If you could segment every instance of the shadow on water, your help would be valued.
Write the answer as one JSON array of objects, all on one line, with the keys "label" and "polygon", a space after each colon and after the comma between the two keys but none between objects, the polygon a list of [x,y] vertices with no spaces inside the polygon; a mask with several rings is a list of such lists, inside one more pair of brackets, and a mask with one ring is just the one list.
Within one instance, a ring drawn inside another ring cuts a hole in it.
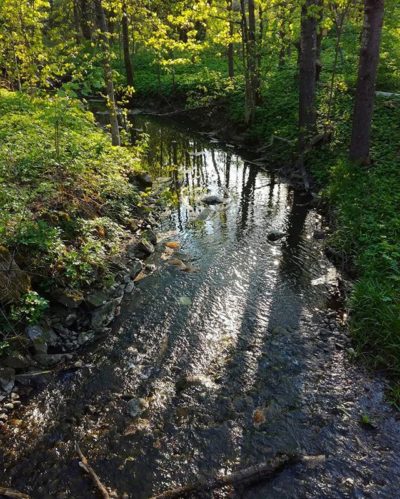
[{"label": "shadow on water", "polygon": [[[342,426],[331,423],[322,441],[311,408],[326,401],[321,379],[328,364],[336,377],[345,377],[335,346],[320,349],[317,339],[320,326],[314,326],[316,311],[324,307],[330,275],[335,272],[322,255],[321,249],[311,236],[319,221],[315,212],[309,210],[306,197],[281,182],[275,175],[257,169],[229,149],[167,123],[135,117],[134,127],[148,133],[147,167],[155,176],[168,177],[179,202],[163,222],[159,234],[170,233],[182,243],[181,258],[192,261],[198,272],[185,273],[156,258],[157,271],[139,284],[133,296],[124,302],[123,313],[113,334],[87,358],[89,365],[64,380],[56,379],[33,400],[26,410],[26,429],[8,440],[18,459],[2,462],[8,480],[17,488],[31,491],[32,498],[56,497],[91,498],[91,484],[82,474],[72,450],[76,438],[105,484],[130,498],[147,498],[174,485],[260,462],[279,452],[329,452],[338,458],[326,474],[293,468],[259,489],[235,490],[234,497],[344,497],[335,478],[338,473],[359,474],[358,450],[343,447]],[[126,413],[129,398],[143,398],[144,412],[134,420]],[[200,200],[205,193],[219,194],[224,202],[215,207],[206,207]],[[324,386],[328,392],[337,391],[330,404],[338,404],[344,394],[328,380]],[[268,240],[270,230],[282,230],[286,237],[273,243]],[[360,403],[354,396],[353,411],[359,411]],[[229,491],[217,497],[232,497]],[[317,384],[322,394],[315,394]]]}]

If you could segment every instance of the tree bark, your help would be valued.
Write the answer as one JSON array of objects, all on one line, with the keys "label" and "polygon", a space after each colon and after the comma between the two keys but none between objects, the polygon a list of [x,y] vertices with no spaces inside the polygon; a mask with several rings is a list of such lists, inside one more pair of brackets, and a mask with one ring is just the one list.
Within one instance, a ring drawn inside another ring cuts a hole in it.
[{"label": "tree bark", "polygon": [[377,70],[379,59],[380,42],[384,15],[384,0],[364,0],[364,22],[360,54],[358,76],[353,117],[352,135],[350,149],[350,159],[362,163],[369,163],[370,141],[371,127],[373,111]]},{"label": "tree bark", "polygon": [[314,13],[311,9],[318,4],[318,0],[306,0],[305,4],[302,6],[301,19],[300,59],[299,70],[299,145],[300,153],[303,153],[307,144],[314,132],[316,123],[316,110],[315,106],[316,94],[316,52],[317,20]]},{"label": "tree bark", "polygon": [[118,121],[117,110],[116,106],[112,71],[110,59],[110,46],[107,34],[108,34],[108,29],[104,10],[102,4],[102,0],[95,0],[96,11],[100,32],[100,36],[103,52],[103,67],[107,93],[107,106],[109,110],[109,116],[111,128],[112,142],[113,145],[120,145],[120,138]]},{"label": "tree bark", "polygon": [[132,62],[130,53],[129,42],[129,27],[128,18],[126,10],[126,5],[124,2],[123,6],[122,23],[122,37],[124,60],[126,73],[126,77],[128,86],[133,87],[134,85],[134,80]]},{"label": "tree bark", "polygon": [[[228,74],[230,78],[234,78],[234,46],[232,42],[231,41],[228,45],[228,52],[227,50],[228,58]],[[231,39],[234,34],[234,24],[231,18],[232,14],[232,0],[227,0],[227,8],[229,20],[229,35]]]},{"label": "tree bark", "polygon": [[248,8],[248,23],[247,18],[245,0],[241,0],[242,29],[243,45],[245,53],[245,78],[246,82],[245,97],[245,124],[250,125],[254,122],[257,98],[257,94],[259,90],[259,81],[257,63],[256,29],[255,12],[255,7],[254,0],[247,0]]}]

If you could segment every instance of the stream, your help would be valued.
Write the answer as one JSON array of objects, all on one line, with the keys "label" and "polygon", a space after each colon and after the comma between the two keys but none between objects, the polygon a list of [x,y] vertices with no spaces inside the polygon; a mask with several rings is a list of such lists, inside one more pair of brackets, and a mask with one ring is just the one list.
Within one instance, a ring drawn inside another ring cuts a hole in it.
[{"label": "stream", "polygon": [[[324,219],[311,207],[308,195],[294,190],[274,173],[254,166],[231,145],[222,144],[175,123],[134,114],[134,126],[148,134],[147,166],[153,177],[170,185],[175,204],[163,217],[159,228],[157,252],[147,261],[153,273],[136,284],[135,292],[126,298],[113,333],[84,356],[81,366],[57,373],[25,403],[20,416],[22,423],[0,437],[7,450],[0,459],[0,482],[30,494],[32,498],[96,498],[92,483],[80,468],[74,448],[75,439],[104,484],[120,498],[146,499],[170,488],[255,465],[283,452],[318,457],[314,460],[288,465],[271,479],[250,487],[227,487],[201,497],[286,498],[399,498],[400,474],[400,424],[398,414],[384,400],[385,381],[368,373],[351,359],[351,343],[336,301],[338,273],[324,255],[323,242],[314,236],[324,228]],[[201,200],[206,195],[220,196],[222,203],[207,207]],[[180,247],[166,251],[165,241],[179,243]],[[270,237],[277,230],[285,235],[274,241]]]}]

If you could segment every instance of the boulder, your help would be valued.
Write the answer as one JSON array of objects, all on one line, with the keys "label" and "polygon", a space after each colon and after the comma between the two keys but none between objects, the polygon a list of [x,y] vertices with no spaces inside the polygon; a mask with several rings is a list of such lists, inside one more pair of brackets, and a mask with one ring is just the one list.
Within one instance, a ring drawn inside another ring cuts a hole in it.
[{"label": "boulder", "polygon": [[23,294],[29,291],[30,287],[30,279],[27,273],[21,270],[8,250],[4,246],[0,246],[0,303],[5,305],[17,302]]}]

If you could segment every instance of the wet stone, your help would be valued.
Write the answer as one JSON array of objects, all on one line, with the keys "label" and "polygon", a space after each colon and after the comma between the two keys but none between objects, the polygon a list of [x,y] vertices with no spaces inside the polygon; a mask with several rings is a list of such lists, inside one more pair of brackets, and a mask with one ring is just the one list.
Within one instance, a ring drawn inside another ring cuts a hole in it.
[{"label": "wet stone", "polygon": [[0,386],[5,392],[10,393],[12,390],[14,386],[15,382],[15,371],[13,368],[9,367],[1,367],[0,370]]}]

